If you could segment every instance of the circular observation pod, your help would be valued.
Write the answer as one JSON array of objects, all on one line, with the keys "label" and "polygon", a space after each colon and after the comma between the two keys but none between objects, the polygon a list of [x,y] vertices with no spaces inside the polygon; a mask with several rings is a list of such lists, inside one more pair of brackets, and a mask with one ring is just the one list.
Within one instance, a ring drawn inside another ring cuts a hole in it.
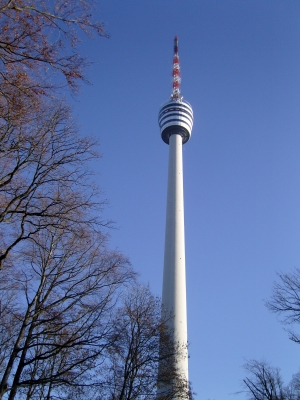
[{"label": "circular observation pod", "polygon": [[172,134],[179,134],[182,136],[182,140],[183,144],[187,142],[190,138],[193,124],[193,111],[191,105],[187,102],[183,100],[171,100],[162,105],[160,109],[159,114],[158,120],[160,128],[162,138],[165,143],[169,144],[169,139]]}]

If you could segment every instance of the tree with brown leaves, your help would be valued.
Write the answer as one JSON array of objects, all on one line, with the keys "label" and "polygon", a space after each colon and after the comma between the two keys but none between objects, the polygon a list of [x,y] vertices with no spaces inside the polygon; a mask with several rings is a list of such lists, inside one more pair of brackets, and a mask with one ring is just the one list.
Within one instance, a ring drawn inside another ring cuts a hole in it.
[{"label": "tree with brown leaves", "polygon": [[53,99],[58,89],[67,83],[71,90],[77,90],[79,80],[84,80],[83,72],[88,62],[78,53],[78,46],[80,31],[90,36],[94,33],[107,37],[102,24],[93,22],[91,12],[93,1],[83,0],[66,1],[0,0],[0,233],[0,268],[12,250],[23,241],[32,237],[34,233],[46,227],[44,219],[55,215],[59,216],[68,215],[70,224],[80,220],[81,209],[93,206],[95,190],[86,180],[87,176],[86,161],[95,157],[94,143],[91,139],[78,137],[67,106]]},{"label": "tree with brown leaves", "polygon": [[[79,34],[83,32],[89,36],[96,34],[102,36],[107,36],[104,29],[103,24],[92,21],[93,0],[74,0],[70,1],[60,0],[49,1],[45,0],[38,1],[32,0],[0,0],[0,47],[1,75],[0,88],[12,86],[29,97],[37,95],[51,94],[51,90],[62,84],[54,84],[53,74],[59,73],[63,75],[67,84],[73,89],[77,88],[78,80],[84,80],[84,72],[87,62],[78,52]],[[6,97],[7,89],[1,92]]]}]

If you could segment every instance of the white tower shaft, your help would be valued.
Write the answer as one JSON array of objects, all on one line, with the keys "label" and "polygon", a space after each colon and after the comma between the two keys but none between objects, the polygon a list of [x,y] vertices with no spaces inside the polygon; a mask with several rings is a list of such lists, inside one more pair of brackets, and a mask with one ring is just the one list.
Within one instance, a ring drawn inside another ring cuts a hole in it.
[{"label": "white tower shaft", "polygon": [[183,355],[176,359],[176,368],[188,381],[188,372],[187,343],[187,326],[186,303],[186,284],[185,261],[184,211],[183,184],[182,149],[182,136],[179,134],[172,134],[169,139],[169,158],[168,181],[167,204],[165,242],[164,271],[162,301],[165,310],[173,315],[169,323],[170,332],[174,335],[174,341],[184,347]]}]

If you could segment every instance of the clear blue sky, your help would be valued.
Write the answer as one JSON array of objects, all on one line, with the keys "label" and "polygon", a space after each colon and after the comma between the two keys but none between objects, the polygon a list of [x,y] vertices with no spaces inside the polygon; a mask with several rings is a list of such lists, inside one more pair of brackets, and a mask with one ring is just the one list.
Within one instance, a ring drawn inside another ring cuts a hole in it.
[{"label": "clear blue sky", "polygon": [[182,77],[182,94],[193,106],[195,119],[192,138],[184,147],[184,172],[185,194],[188,323],[190,349],[190,377],[200,400],[244,400],[245,394],[233,395],[241,389],[240,382],[244,375],[242,364],[249,358],[264,359],[281,368],[287,382],[300,367],[300,345],[292,344],[276,318],[264,306],[263,300],[268,299],[277,271],[288,271],[300,264],[300,2],[291,0],[205,0],[183,1],[99,0],[95,18],[104,22],[111,38],[83,42],[82,50],[94,63],[87,75],[93,85],[82,87],[82,93],[72,102],[83,133],[92,134],[100,140],[103,158],[95,166],[104,197],[109,199],[111,205],[104,212],[104,217],[114,219],[119,229],[111,232],[111,244],[129,256],[142,281],[149,283],[154,293],[161,294],[165,221],[168,147],[160,138],[157,121],[158,109],[171,93],[171,78],[173,37],[178,34]]}]

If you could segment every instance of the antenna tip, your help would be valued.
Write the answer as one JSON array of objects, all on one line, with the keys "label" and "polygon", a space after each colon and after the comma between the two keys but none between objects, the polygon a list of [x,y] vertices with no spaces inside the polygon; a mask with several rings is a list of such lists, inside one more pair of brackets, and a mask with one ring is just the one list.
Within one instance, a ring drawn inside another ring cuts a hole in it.
[{"label": "antenna tip", "polygon": [[174,53],[178,53],[178,36],[175,36],[174,41]]}]

